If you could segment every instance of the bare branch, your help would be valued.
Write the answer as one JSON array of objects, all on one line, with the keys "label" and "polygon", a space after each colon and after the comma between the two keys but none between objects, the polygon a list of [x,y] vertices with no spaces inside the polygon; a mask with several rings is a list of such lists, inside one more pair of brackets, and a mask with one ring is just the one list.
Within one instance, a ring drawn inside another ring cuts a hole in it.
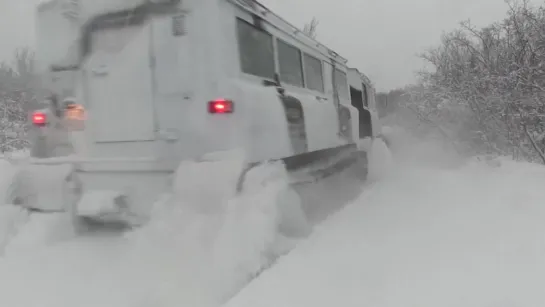
[{"label": "bare branch", "polygon": [[542,150],[541,150],[532,136],[529,131],[526,125],[524,125],[524,128],[525,132],[531,143],[536,152],[538,153],[542,160],[545,165],[545,155]]},{"label": "bare branch", "polygon": [[312,38],[316,38],[317,34],[317,27],[319,23],[319,22],[316,17],[313,17],[313,18],[310,23],[306,24],[304,27],[303,32]]}]

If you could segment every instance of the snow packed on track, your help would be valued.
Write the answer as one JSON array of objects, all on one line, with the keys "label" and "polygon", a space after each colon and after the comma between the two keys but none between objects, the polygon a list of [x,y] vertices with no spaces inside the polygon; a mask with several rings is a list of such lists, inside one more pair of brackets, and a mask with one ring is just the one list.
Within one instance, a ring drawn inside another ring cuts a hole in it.
[{"label": "snow packed on track", "polygon": [[414,139],[396,136],[407,143],[394,142],[394,165],[368,188],[357,200],[323,223],[308,238],[237,294],[224,307],[330,306],[357,307],[365,306],[382,307],[418,306],[423,307],[532,307],[545,306],[545,222],[545,166],[506,159],[458,159],[450,150],[431,143],[420,143],[407,147]]},{"label": "snow packed on track", "polygon": [[[282,228],[281,217],[296,218],[302,213],[296,210],[304,199],[317,191],[309,188],[301,194],[295,194],[288,188],[289,176],[280,164],[271,163],[254,169],[248,173],[243,194],[235,196],[233,189],[241,167],[241,159],[233,157],[228,163],[182,163],[173,184],[174,193],[167,195],[155,204],[150,222],[145,226],[123,234],[95,234],[75,238],[68,216],[61,214],[29,214],[16,206],[0,206],[0,306],[13,307],[88,307],[193,306],[198,307],[219,306],[280,255],[287,253],[299,241],[285,236],[277,230]],[[15,170],[11,164],[0,158],[1,185],[5,187]],[[331,178],[333,190],[329,190],[319,182],[317,189],[331,196],[342,186],[340,178]],[[330,198],[321,199],[321,206],[327,207]],[[329,205],[329,210],[338,209],[339,204]],[[323,209],[321,214],[324,219],[327,210]],[[361,189],[361,182],[352,186]]]}]

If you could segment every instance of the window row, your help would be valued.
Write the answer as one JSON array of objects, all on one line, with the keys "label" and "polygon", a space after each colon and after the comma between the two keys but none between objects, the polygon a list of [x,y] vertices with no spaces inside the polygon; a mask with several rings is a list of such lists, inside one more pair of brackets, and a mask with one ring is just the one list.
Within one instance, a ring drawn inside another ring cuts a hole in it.
[{"label": "window row", "polygon": [[[276,38],[276,49],[274,44],[275,40],[272,35],[264,31],[241,19],[237,19],[237,27],[239,47],[241,66],[241,70],[245,73],[268,79],[274,79],[276,71],[275,64],[275,56],[277,56],[280,81],[292,85],[302,87],[321,92],[324,92],[324,75],[323,62],[319,59],[301,51],[296,47],[280,39]],[[346,74],[337,68],[335,74],[335,79],[336,87],[340,97],[348,99],[348,82]]]}]

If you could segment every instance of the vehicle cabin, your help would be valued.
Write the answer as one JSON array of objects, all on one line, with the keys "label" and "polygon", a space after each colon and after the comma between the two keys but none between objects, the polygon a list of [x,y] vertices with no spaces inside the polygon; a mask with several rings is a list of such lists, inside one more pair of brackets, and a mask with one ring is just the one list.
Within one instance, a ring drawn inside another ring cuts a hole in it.
[{"label": "vehicle cabin", "polygon": [[[355,117],[359,119],[358,136],[363,138],[372,136],[370,109],[374,109],[374,92],[370,80],[356,69],[346,67],[347,60],[332,50],[308,36],[300,30],[255,1],[239,1],[234,0],[226,2],[235,4],[238,8],[236,14],[238,48],[240,63],[240,70],[243,78],[247,78],[274,82],[277,75],[282,86],[296,93],[314,96],[317,100],[326,101],[334,105],[338,103],[343,106],[353,106],[357,111]],[[356,79],[357,88],[349,84],[349,78]]]}]

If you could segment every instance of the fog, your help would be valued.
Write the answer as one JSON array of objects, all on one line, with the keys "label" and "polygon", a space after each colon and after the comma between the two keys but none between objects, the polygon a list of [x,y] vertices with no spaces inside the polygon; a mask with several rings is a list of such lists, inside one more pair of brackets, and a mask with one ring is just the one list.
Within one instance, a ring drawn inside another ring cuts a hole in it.
[{"label": "fog", "polygon": [[[439,41],[441,33],[455,28],[459,21],[470,18],[477,26],[500,20],[507,10],[507,5],[501,0],[341,0],[334,1],[312,0],[262,0],[263,3],[292,23],[301,27],[315,16],[319,19],[318,39],[347,58],[351,64],[368,74],[376,84],[379,90],[395,88],[415,81],[414,72],[422,68],[424,63],[415,55]],[[0,0],[0,38],[3,43],[0,49],[0,59],[10,60],[15,48],[23,46],[32,46],[34,42],[33,8],[38,0]]]}]

